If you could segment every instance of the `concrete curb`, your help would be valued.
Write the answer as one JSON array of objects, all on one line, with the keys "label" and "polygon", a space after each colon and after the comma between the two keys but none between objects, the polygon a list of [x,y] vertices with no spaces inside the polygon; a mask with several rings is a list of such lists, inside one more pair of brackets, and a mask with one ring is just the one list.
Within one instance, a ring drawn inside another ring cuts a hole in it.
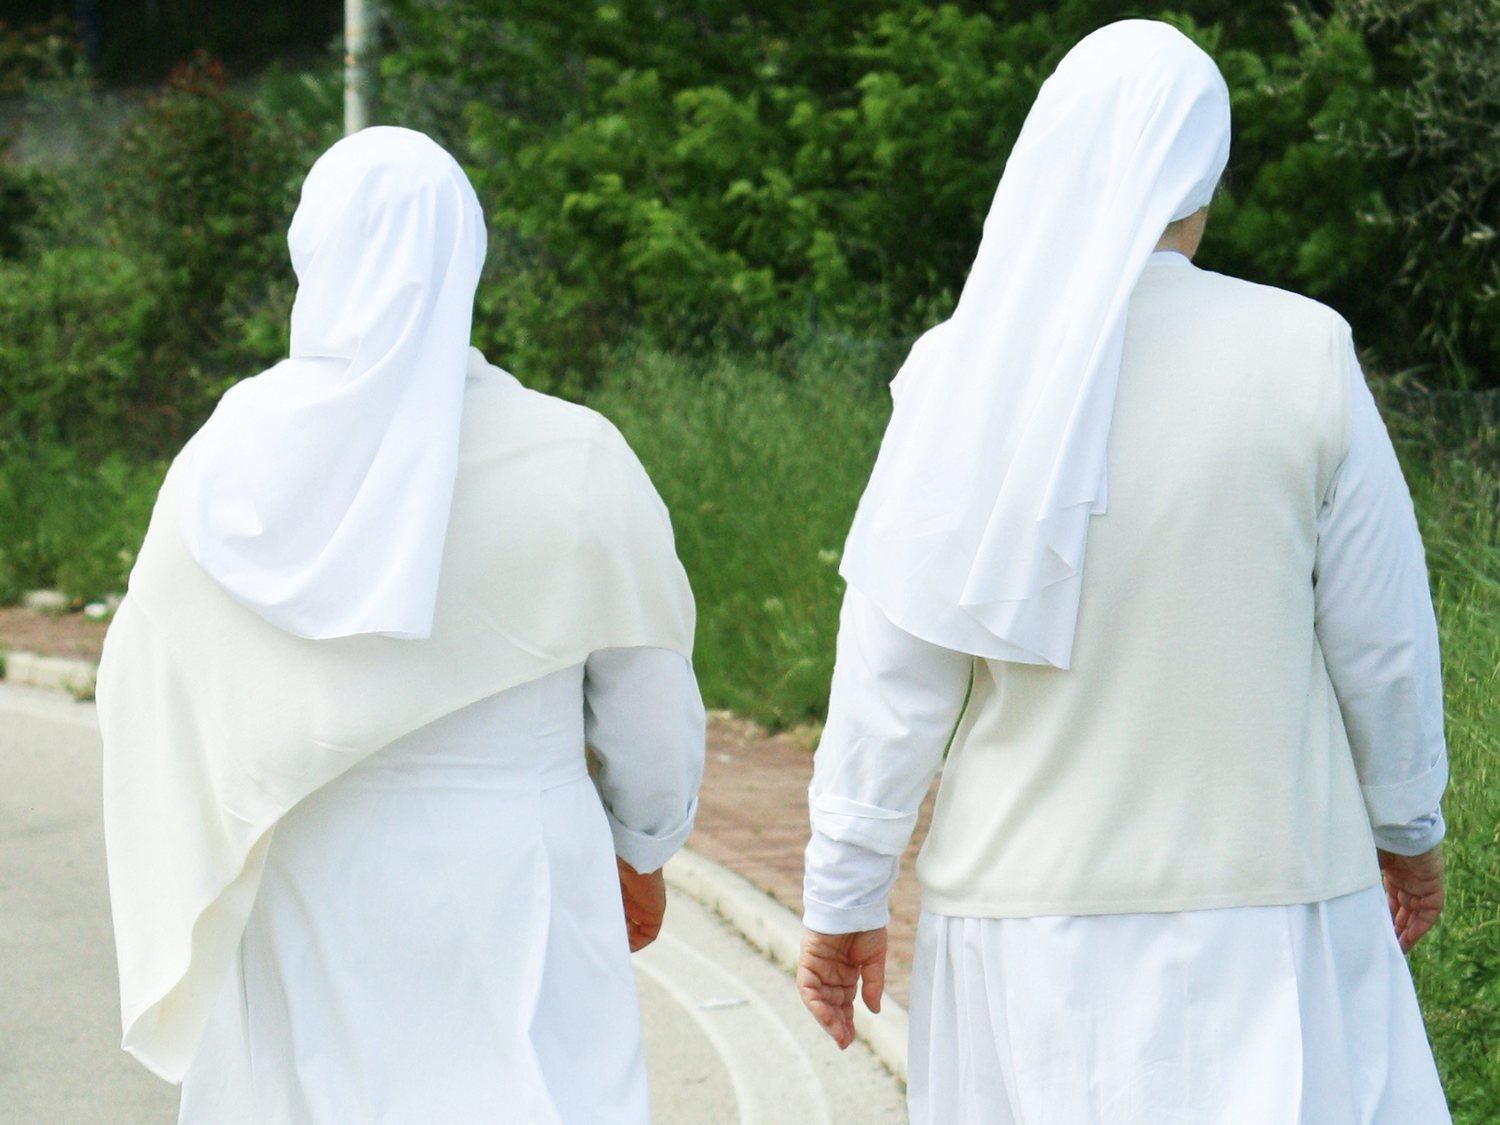
[{"label": "concrete curb", "polygon": [[[749,942],[783,970],[795,973],[803,928],[798,917],[738,873],[686,849],[669,861],[664,870],[669,885],[714,910]],[[872,1013],[856,998],[856,1032],[888,1070],[903,1082],[907,1080],[908,1015],[903,1007],[887,996],[879,1013]]]},{"label": "concrete curb", "polygon": [[[797,915],[741,875],[686,848],[666,864],[665,877],[670,886],[710,908],[782,970],[795,974],[803,928]],[[97,677],[97,665],[85,660],[14,651],[4,653],[4,681],[11,684],[66,692],[76,698],[91,698]],[[887,996],[879,1013],[870,1013],[857,998],[857,1033],[887,1069],[903,1082],[907,1080],[908,1014],[902,1006]]]},{"label": "concrete curb", "polygon": [[11,684],[66,692],[76,698],[85,699],[92,697],[97,677],[97,665],[87,660],[62,657],[51,657],[23,651],[7,651],[2,653],[4,662],[4,681]]}]

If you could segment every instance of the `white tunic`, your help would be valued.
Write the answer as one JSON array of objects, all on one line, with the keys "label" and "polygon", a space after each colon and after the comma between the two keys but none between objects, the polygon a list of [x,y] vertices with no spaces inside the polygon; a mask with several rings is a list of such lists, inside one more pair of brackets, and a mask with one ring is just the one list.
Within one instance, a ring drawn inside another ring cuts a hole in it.
[{"label": "white tunic", "polygon": [[[613,855],[642,871],[657,870],[690,832],[701,768],[703,714],[689,663],[676,652],[642,648],[599,651],[586,662],[482,700],[399,739],[302,801],[276,827],[259,893],[235,961],[183,1087],[180,1121],[218,1125],[531,1122],[636,1125],[649,1117],[636,999]],[[583,754],[586,737],[599,763],[591,781]]]}]

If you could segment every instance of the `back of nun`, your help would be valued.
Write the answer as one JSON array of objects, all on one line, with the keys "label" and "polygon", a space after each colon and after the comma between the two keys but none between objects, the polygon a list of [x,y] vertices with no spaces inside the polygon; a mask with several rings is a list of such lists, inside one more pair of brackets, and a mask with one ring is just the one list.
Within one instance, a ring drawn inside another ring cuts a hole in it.
[{"label": "back of nun", "polygon": [[473,299],[485,251],[482,212],[460,167],[426,136],[379,127],[338,142],[310,171],[288,239],[299,281],[288,360],[234,387],[171,467],[104,654],[97,693],[105,746],[105,827],[126,1049],[161,1077],[183,1084],[180,1120],[193,1123],[644,1122],[650,1116],[616,856],[639,872],[657,871],[690,831],[702,761],[703,714],[690,664],[694,610],[665,509],[620,434],[593,412],[527,390],[468,346]]},{"label": "back of nun", "polygon": [[1439,1125],[1449,1118],[1382,883],[1395,866],[1437,856],[1446,773],[1436,631],[1412,504],[1351,348],[1348,326],[1332,310],[1292,294],[1200,270],[1189,260],[1229,148],[1229,92],[1210,58],[1172,27],[1127,20],[1089,35],[1045,83],[1012,151],[954,316],[919,340],[897,379],[895,410],[842,560],[848,584],[827,721],[811,787],[803,960],[808,1005],[838,1033],[825,980],[843,981],[883,955],[886,899],[921,800],[940,766],[943,779],[918,866],[923,908],[914,952],[909,1101],[913,1123],[986,1125]]}]

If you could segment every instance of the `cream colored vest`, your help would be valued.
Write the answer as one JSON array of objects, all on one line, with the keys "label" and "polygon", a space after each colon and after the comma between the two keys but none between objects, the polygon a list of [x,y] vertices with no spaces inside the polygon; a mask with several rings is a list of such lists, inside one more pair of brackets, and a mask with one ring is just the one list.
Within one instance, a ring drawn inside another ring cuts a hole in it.
[{"label": "cream colored vest", "polygon": [[918,865],[926,908],[942,914],[991,917],[1165,911],[1317,901],[1369,886],[1378,878],[1373,843],[1338,705],[1314,631],[1313,581],[1317,511],[1348,445],[1349,332],[1337,314],[1303,297],[1206,272],[1175,257],[1152,259],[1132,300],[1109,451],[1108,511],[1091,524],[1072,670],[976,660],[972,694],[944,771],[934,821]]}]

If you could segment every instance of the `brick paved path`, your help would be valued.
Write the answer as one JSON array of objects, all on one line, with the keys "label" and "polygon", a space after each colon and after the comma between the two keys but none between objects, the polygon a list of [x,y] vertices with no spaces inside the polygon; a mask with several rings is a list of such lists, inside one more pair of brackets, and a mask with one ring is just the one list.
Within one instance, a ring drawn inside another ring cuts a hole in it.
[{"label": "brick paved path", "polygon": [[[737,871],[800,916],[802,855],[808,836],[806,793],[812,765],[811,749],[791,735],[768,737],[754,724],[715,712],[710,720],[706,768],[697,821],[689,846],[704,856]],[[893,893],[887,989],[903,1006],[908,1003],[912,946],[919,907],[919,892],[912,869],[916,852],[914,845],[903,858],[902,871]],[[913,840],[918,845],[927,829],[933,799],[928,795]]]}]

